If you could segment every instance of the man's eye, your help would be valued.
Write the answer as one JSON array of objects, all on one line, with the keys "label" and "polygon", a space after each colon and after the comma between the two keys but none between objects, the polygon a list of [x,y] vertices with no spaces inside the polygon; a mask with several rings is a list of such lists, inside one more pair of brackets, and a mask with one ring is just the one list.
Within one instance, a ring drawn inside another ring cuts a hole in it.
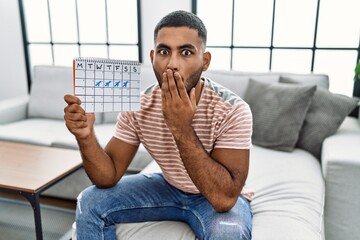
[{"label": "man's eye", "polygon": [[188,56],[192,54],[192,52],[188,50],[184,50],[182,53],[183,55]]},{"label": "man's eye", "polygon": [[162,50],[161,50],[158,52],[162,55],[166,55],[170,52],[168,50],[164,49]]}]

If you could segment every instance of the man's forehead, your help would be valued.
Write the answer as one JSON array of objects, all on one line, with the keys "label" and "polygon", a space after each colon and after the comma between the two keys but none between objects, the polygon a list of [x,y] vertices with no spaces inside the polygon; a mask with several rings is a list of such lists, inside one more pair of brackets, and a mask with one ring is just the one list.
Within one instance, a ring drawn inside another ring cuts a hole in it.
[{"label": "man's forehead", "polygon": [[187,27],[164,27],[159,30],[156,40],[155,38],[155,46],[166,44],[164,45],[179,45],[177,46],[186,45],[194,45],[202,44],[202,40],[199,36],[197,31],[198,30]]},{"label": "man's forehead", "polygon": [[175,33],[180,34],[184,34],[189,35],[187,34],[193,35],[199,37],[198,32],[197,30],[186,26],[182,26],[180,27],[164,27],[159,30],[157,37],[161,36],[162,35],[174,34]]}]

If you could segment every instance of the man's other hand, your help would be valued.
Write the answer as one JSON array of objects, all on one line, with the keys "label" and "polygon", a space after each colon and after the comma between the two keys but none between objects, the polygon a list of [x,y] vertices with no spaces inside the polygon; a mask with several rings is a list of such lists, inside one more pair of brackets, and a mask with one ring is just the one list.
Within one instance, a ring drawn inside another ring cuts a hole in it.
[{"label": "man's other hand", "polygon": [[178,72],[174,72],[168,69],[167,71],[163,73],[162,92],[162,109],[165,121],[170,130],[175,138],[186,133],[191,126],[192,120],[196,110],[196,103],[195,88],[191,89],[189,97],[183,80],[181,76]]}]

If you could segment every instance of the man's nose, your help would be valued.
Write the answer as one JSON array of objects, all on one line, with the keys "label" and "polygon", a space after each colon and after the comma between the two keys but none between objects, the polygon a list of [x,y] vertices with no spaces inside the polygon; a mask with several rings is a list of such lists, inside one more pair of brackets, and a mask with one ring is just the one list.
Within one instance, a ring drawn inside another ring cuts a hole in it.
[{"label": "man's nose", "polygon": [[171,54],[168,62],[167,67],[167,68],[172,70],[175,71],[179,70],[179,60],[177,55],[176,54],[172,54],[172,56]]}]

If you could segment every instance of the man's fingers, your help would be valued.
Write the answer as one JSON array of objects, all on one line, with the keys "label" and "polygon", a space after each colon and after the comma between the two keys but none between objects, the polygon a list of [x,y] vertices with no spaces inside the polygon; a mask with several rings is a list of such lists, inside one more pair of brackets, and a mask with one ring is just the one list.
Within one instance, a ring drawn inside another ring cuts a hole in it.
[{"label": "man's fingers", "polygon": [[174,74],[174,78],[176,82],[177,89],[179,94],[182,99],[187,99],[188,97],[185,85],[184,84],[183,80],[181,76],[178,72],[175,72]]},{"label": "man's fingers", "polygon": [[77,104],[69,104],[71,105],[67,105],[64,109],[64,113],[76,113],[85,114],[85,112],[81,106]]},{"label": "man's fingers", "polygon": [[166,72],[163,73],[162,86],[162,94],[165,99],[166,101],[166,99],[170,100],[171,98],[171,94],[169,90],[169,86],[167,74]]},{"label": "man's fingers", "polygon": [[68,94],[67,93],[64,97],[65,102],[68,104],[79,104],[80,106],[81,102],[80,99],[75,96]]},{"label": "man's fingers", "polygon": [[64,118],[70,121],[85,121],[87,120],[87,116],[81,113],[78,113],[66,112],[64,117],[66,117]]},{"label": "man's fingers", "polygon": [[88,126],[88,122],[86,121],[69,121],[66,123],[68,127],[71,131],[75,131],[76,129],[85,128]]},{"label": "man's fingers", "polygon": [[92,130],[94,124],[95,118],[95,114],[93,113],[86,113],[82,107],[80,106],[81,102],[77,97],[70,95],[65,95],[64,98],[65,102],[68,104],[64,109],[64,115],[65,123],[70,132],[77,138],[84,138],[88,137]]},{"label": "man's fingers", "polygon": [[81,103],[80,99],[74,96],[70,95],[65,95],[64,98],[65,102],[68,104],[64,109],[64,113],[76,113],[85,114],[85,112],[80,105]]},{"label": "man's fingers", "polygon": [[93,112],[91,113],[86,113],[86,118],[87,122],[91,124],[91,126],[94,124],[96,117],[95,118],[95,113]]},{"label": "man's fingers", "polygon": [[168,83],[169,91],[172,97],[180,96],[179,95],[178,88],[176,84],[174,76],[174,72],[172,70],[168,69],[166,72]]},{"label": "man's fingers", "polygon": [[195,88],[192,88],[190,92],[190,101],[194,109],[195,109],[197,105],[196,100]]},{"label": "man's fingers", "polygon": [[173,72],[172,70],[168,69],[163,73],[162,90],[162,97],[165,99],[170,100],[171,98],[175,100],[180,98],[183,100],[189,99],[189,97],[183,80],[179,72]]}]

